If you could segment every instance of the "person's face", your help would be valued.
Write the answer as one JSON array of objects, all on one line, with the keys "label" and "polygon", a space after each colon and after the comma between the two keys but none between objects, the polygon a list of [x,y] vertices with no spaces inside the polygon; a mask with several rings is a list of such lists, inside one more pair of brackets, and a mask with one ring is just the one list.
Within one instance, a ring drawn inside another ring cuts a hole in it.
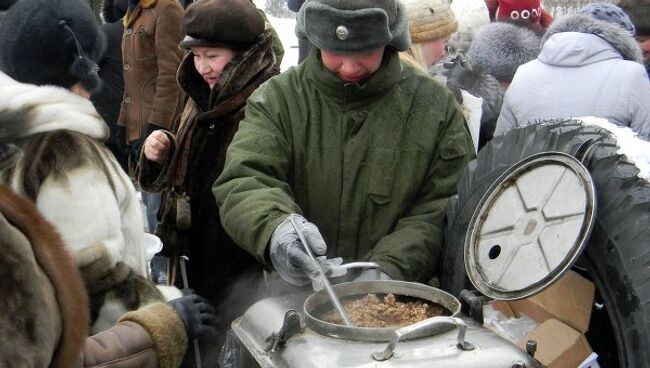
[{"label": "person's face", "polygon": [[431,66],[444,57],[446,53],[445,48],[447,37],[445,37],[440,39],[428,41],[423,43],[422,46],[423,56],[425,60],[427,68]]},{"label": "person's face", "polygon": [[215,47],[205,47],[199,46],[190,48],[194,58],[194,64],[197,71],[208,84],[212,88],[217,83],[223,70],[226,66],[236,55],[235,51],[227,48]]},{"label": "person's face", "polygon": [[642,50],[644,59],[646,63],[650,62],[650,36],[636,36],[635,38],[641,49]]},{"label": "person's face", "polygon": [[378,49],[363,53],[357,54],[339,54],[331,51],[321,50],[321,58],[324,65],[328,70],[334,73],[345,82],[360,82],[367,79],[380,68],[384,51],[384,47]]}]

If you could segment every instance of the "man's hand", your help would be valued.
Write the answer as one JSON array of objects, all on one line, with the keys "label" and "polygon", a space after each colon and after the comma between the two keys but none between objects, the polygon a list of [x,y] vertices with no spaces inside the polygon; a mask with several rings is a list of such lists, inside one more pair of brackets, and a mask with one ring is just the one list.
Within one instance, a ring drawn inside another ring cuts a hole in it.
[{"label": "man's hand", "polygon": [[[325,259],[327,247],[317,227],[298,214],[291,214],[275,229],[270,242],[270,258],[275,269],[284,280],[295,285],[306,285],[310,280],[314,281],[319,279],[320,273],[319,267],[307,254],[298,234],[291,221],[292,217],[302,233],[317,261],[328,277],[338,277],[344,275],[348,270],[339,267],[342,262],[341,258],[331,259]],[[318,288],[321,283],[315,282],[314,287]]]},{"label": "man's hand", "polygon": [[151,161],[155,162],[159,164],[163,164],[168,154],[171,144],[169,137],[165,133],[160,130],[155,130],[145,139],[144,146],[144,154],[147,159]]}]

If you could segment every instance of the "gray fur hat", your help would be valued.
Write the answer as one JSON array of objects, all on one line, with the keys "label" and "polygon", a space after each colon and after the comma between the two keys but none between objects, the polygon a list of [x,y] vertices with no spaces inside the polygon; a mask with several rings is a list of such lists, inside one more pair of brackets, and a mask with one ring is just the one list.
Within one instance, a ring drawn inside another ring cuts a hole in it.
[{"label": "gray fur hat", "polygon": [[507,22],[495,22],[484,26],[474,36],[467,55],[474,71],[481,73],[488,73],[501,82],[511,82],[517,69],[521,65],[537,58],[541,50],[540,36],[528,27],[520,26]]},{"label": "gray fur hat", "polygon": [[402,4],[396,0],[308,0],[301,8],[298,14],[296,26],[296,33],[299,38],[307,39],[312,44],[319,49],[341,53],[361,53],[387,46],[391,47],[399,51],[406,51],[410,46],[410,37],[406,13]]}]

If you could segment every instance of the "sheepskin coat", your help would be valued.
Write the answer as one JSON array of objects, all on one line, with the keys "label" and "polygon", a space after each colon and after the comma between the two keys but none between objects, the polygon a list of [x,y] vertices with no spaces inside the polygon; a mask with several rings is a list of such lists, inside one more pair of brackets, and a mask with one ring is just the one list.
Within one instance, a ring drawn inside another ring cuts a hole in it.
[{"label": "sheepskin coat", "polygon": [[[91,273],[83,273],[90,293],[95,286],[90,280],[101,280],[110,273],[122,270],[113,280],[137,279],[148,289],[155,288],[151,282],[147,287],[148,271],[144,246],[144,236],[141,211],[133,184],[103,143],[108,136],[108,128],[90,101],[60,87],[31,85],[17,82],[5,74],[0,73],[0,141],[16,144],[24,152],[15,165],[0,170],[0,182],[8,185],[16,192],[33,201],[46,219],[54,225],[80,268],[91,265]],[[111,326],[122,313],[143,304],[141,299],[103,319],[104,326]],[[97,316],[110,285],[102,284],[95,289],[99,292],[93,317]],[[156,290],[147,292],[153,299],[163,299]]]}]

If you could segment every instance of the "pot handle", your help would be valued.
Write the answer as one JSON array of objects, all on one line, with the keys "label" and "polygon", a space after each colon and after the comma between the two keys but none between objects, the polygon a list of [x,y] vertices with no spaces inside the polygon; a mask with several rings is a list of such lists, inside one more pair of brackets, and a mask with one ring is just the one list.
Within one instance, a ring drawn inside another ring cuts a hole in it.
[{"label": "pot handle", "polygon": [[465,335],[467,326],[462,319],[455,317],[438,316],[440,317],[432,317],[422,321],[401,328],[394,331],[394,336],[387,346],[384,351],[372,353],[372,359],[379,361],[384,361],[389,359],[393,356],[395,348],[402,337],[406,337],[412,334],[421,333],[438,325],[444,323],[449,324],[453,324],[459,327],[459,331],[457,339],[457,347],[462,350],[467,351],[473,350],[474,346],[465,340]]},{"label": "pot handle", "polygon": [[381,277],[381,270],[380,265],[374,262],[352,262],[344,264],[340,265],[340,267],[348,270],[351,269],[359,269],[374,268],[376,272],[376,276],[375,279],[380,281]]}]

